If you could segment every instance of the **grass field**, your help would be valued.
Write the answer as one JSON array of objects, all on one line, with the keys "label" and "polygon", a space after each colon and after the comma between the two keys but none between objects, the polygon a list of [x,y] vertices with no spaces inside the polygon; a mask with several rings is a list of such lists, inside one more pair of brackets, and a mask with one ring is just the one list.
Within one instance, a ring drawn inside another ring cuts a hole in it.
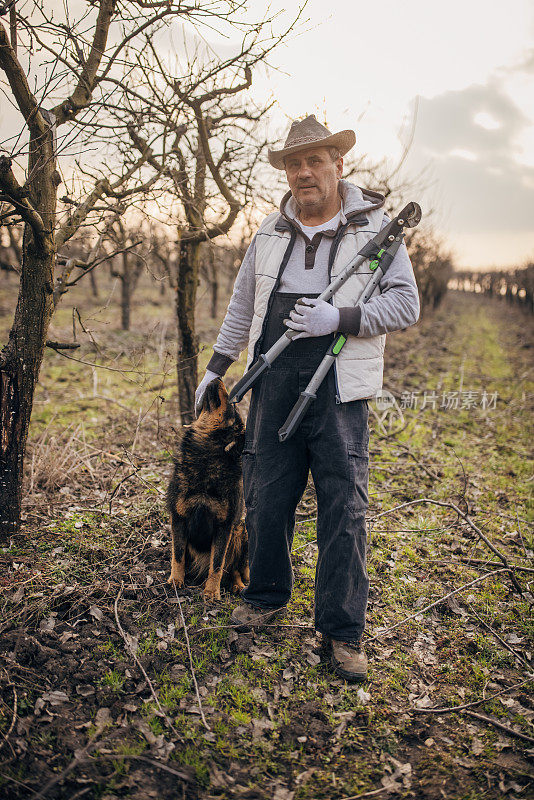
[{"label": "grass field", "polygon": [[[35,404],[28,450],[24,531],[2,550],[0,633],[0,791],[5,798],[272,798],[276,800],[339,800],[357,797],[442,798],[525,798],[532,795],[534,730],[532,627],[534,561],[531,458],[534,319],[500,302],[455,292],[412,329],[388,336],[384,385],[397,399],[388,410],[371,404],[369,551],[370,596],[366,642],[370,663],[368,682],[358,687],[337,679],[323,660],[313,626],[316,506],[312,478],[300,503],[294,549],[295,589],[286,620],[255,634],[239,634],[228,624],[235,597],[206,607],[199,589],[191,588],[177,597],[168,586],[169,530],[163,504],[177,422],[174,357],[173,298],[146,285],[136,294],[131,333],[117,331],[118,311],[108,285],[99,302],[74,293],[59,310],[49,338],[71,341],[74,305],[90,335],[77,328],[81,348],[64,356],[47,349]],[[205,295],[199,300],[202,368],[207,362],[222,318],[209,320]],[[7,332],[15,282],[1,274],[0,333]],[[243,373],[244,356],[227,374],[228,387]]]}]

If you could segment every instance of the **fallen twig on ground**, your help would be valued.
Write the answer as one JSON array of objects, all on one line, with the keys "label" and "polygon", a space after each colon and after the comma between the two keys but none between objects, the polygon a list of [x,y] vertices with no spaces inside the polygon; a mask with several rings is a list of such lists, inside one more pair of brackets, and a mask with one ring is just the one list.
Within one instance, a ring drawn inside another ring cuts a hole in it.
[{"label": "fallen twig on ground", "polygon": [[451,712],[457,712],[480,705],[512,691],[532,681],[534,678],[527,678],[527,679],[492,694],[487,697],[468,703],[457,706],[441,707],[419,708],[414,707],[407,710],[411,712],[416,713],[432,713],[437,714]]},{"label": "fallen twig on ground", "polygon": [[341,800],[358,800],[361,798],[376,796],[385,792],[391,793],[391,786],[383,786],[381,788],[365,792],[357,795],[353,795],[346,797],[341,798]]},{"label": "fallen twig on ground", "polygon": [[523,656],[513,649],[510,644],[505,641],[490,625],[486,623],[472,607],[471,604],[467,603],[469,610],[486,629],[516,658],[525,666],[530,673],[534,675],[533,670],[533,665],[529,664]]},{"label": "fallen twig on ground", "polygon": [[134,650],[130,637],[125,632],[121,625],[118,613],[118,605],[125,584],[121,581],[121,586],[114,603],[114,613],[118,631],[125,644],[127,652],[131,655],[146,681],[159,712],[166,725],[180,740],[180,735],[162,708],[159,699],[152,683],[147,673]]},{"label": "fallen twig on ground", "polygon": [[422,462],[415,454],[409,445],[397,441],[395,445],[401,447],[401,449],[405,450],[408,454],[433,480],[439,480],[439,476],[435,473]]},{"label": "fallen twig on ground", "polygon": [[1,774],[0,772],[0,778],[9,781],[30,791],[32,790],[32,787],[28,784],[18,780],[2,772]]},{"label": "fallen twig on ground", "polygon": [[[315,631],[315,627],[312,625],[304,625],[296,623],[267,623],[261,627],[264,628],[277,628],[297,629]],[[242,626],[236,624],[228,623],[230,624],[201,627],[191,633],[194,635],[208,631],[230,629],[236,629]]]},{"label": "fallen twig on ground", "polygon": [[[17,718],[18,698],[15,685],[11,683],[7,684],[12,687],[14,704],[12,714],[12,719],[9,727],[6,733],[2,732],[2,734],[4,741],[0,743],[0,751],[5,744],[9,744],[9,737],[14,727]],[[7,708],[9,708],[6,703],[2,701]],[[13,748],[11,748],[13,753],[14,753]]]},{"label": "fallen twig on ground", "polygon": [[512,736],[519,738],[534,745],[534,738],[513,729],[494,719],[469,710],[465,710],[459,713],[461,713],[485,722],[492,725]]},{"label": "fallen twig on ground", "polygon": [[[463,563],[472,564],[489,567],[492,566],[499,566],[499,562],[489,561],[485,561],[481,559],[475,559],[466,557],[464,558],[459,558],[458,560]],[[534,573],[534,568],[526,567],[521,565],[515,564],[510,564],[510,567],[516,570],[529,573]]]},{"label": "fallen twig on ground", "polygon": [[115,495],[120,487],[128,480],[136,475],[140,468],[141,467],[136,467],[133,472],[130,473],[120,480],[116,487],[114,489],[109,498],[108,502],[109,512],[109,516],[112,512],[112,502]]},{"label": "fallen twig on ground", "polygon": [[105,759],[114,760],[122,760],[133,759],[147,763],[154,767],[180,778],[182,780],[188,782],[193,782],[193,778],[186,773],[170,767],[166,764],[142,755],[134,754],[103,754],[101,753],[94,757],[84,759],[84,763],[92,763],[98,760]]},{"label": "fallen twig on ground", "polygon": [[80,751],[75,756],[63,771],[56,775],[48,781],[42,789],[32,795],[31,800],[42,800],[49,791],[52,788],[64,780],[85,758],[92,749],[96,746],[97,740],[102,731],[102,727],[98,727],[96,731],[90,738],[86,746]]},{"label": "fallen twig on ground", "polygon": [[204,726],[206,730],[211,731],[211,729],[205,717],[199,691],[198,685],[194,668],[192,654],[189,639],[187,627],[180,598],[177,591],[176,586],[173,581],[172,585],[174,589],[176,596],[179,608],[189,659],[191,673],[194,685],[201,718]]},{"label": "fallen twig on ground", "polygon": [[485,574],[462,586],[452,591],[430,604],[417,611],[417,612],[380,631],[372,637],[367,638],[368,642],[378,639],[405,623],[414,619],[425,612],[438,605],[450,597],[459,593],[484,580],[488,577],[507,571],[511,568],[502,568]]},{"label": "fallen twig on ground", "polygon": [[379,513],[370,519],[373,523],[380,517],[405,507],[418,504],[427,503],[452,509],[471,527],[490,549],[501,561],[510,573],[510,579],[515,588],[522,597],[524,593],[513,572],[513,566],[509,564],[507,559],[493,544],[471,519],[468,515],[461,511],[456,504],[449,502],[439,501],[429,498],[419,498],[415,500],[405,502],[385,511]]},{"label": "fallen twig on ground", "polygon": [[369,410],[376,420],[377,423],[384,433],[385,436],[387,436],[387,431],[382,421],[379,417],[377,413],[372,406],[369,406]]}]

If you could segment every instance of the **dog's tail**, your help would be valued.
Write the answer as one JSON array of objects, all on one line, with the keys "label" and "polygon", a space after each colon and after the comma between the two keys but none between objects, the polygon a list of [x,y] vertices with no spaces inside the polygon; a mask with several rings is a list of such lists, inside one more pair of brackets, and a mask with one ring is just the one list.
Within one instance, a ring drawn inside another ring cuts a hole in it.
[{"label": "dog's tail", "polygon": [[187,528],[186,537],[196,550],[202,551],[211,549],[211,545],[214,533],[214,519],[212,513],[205,506],[199,506],[192,509],[186,520],[186,524]]},{"label": "dog's tail", "polygon": [[200,530],[204,530],[212,532],[213,524],[213,516],[207,508],[203,506],[198,506],[193,508],[187,518],[188,532],[193,534]]},{"label": "dog's tail", "polygon": [[211,546],[214,534],[214,522],[213,515],[203,506],[192,509],[185,522],[186,528],[186,537],[189,545],[186,551],[186,574],[196,583],[203,580],[208,576]]}]

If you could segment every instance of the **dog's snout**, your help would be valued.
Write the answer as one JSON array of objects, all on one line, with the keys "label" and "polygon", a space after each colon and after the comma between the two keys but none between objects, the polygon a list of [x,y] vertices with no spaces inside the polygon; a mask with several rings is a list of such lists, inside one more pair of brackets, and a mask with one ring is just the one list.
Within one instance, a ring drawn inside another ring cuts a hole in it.
[{"label": "dog's snout", "polygon": [[221,405],[226,404],[224,399],[225,395],[227,396],[226,390],[224,384],[220,378],[216,378],[208,384],[205,391],[202,405],[203,409],[210,413],[219,409],[220,409]]}]

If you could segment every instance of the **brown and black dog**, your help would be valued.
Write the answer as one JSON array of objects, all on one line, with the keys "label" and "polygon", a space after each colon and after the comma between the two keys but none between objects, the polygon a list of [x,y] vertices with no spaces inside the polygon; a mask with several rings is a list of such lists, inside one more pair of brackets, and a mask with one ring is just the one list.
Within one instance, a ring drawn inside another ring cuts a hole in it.
[{"label": "brown and black dog", "polygon": [[206,599],[220,599],[221,582],[236,592],[241,591],[249,578],[248,563],[248,539],[242,515],[244,511],[241,456],[245,437],[244,423],[235,405],[228,402],[228,393],[221,378],[209,383],[202,399],[198,419],[183,430],[175,458],[174,472],[167,491],[167,507],[171,517],[171,572],[168,582],[183,588],[186,575],[196,582],[206,579],[204,594]]}]

